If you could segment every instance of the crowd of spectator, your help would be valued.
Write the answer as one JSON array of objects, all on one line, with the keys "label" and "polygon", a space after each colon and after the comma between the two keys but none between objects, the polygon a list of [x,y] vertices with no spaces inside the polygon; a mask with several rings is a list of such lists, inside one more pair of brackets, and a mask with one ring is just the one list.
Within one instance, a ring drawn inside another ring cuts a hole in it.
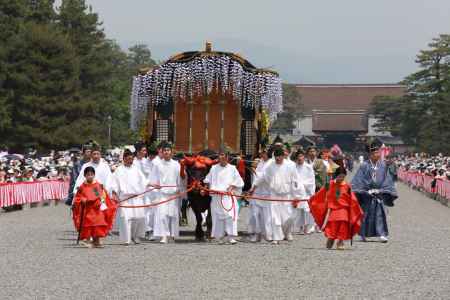
[{"label": "crowd of spectator", "polygon": [[[71,149],[64,151],[52,151],[45,155],[37,155],[35,151],[31,151],[25,154],[11,154],[6,150],[0,150],[0,184],[8,183],[29,182],[47,180],[69,180],[71,170],[73,166],[80,158],[81,152],[77,149]],[[108,150],[104,158],[113,170],[118,165],[121,151],[120,149]]]},{"label": "crowd of spectator", "polygon": [[416,171],[422,174],[434,177],[436,179],[445,179],[450,180],[450,156],[445,156],[441,154],[434,156],[429,155],[424,153],[414,153],[416,154],[404,155],[399,155],[395,160],[398,167],[402,167],[406,170],[412,171]]}]

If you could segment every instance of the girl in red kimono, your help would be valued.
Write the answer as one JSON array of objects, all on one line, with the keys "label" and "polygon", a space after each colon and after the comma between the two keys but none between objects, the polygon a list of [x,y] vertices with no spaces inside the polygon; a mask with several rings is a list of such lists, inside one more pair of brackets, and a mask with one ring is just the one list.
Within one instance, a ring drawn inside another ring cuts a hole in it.
[{"label": "girl in red kimono", "polygon": [[339,167],[335,173],[335,180],[330,181],[330,185],[324,187],[310,199],[309,205],[317,225],[321,227],[325,235],[328,239],[326,245],[328,249],[332,248],[336,239],[337,241],[337,250],[344,250],[344,240],[351,240],[355,234],[359,232],[363,216],[363,213],[355,196],[351,190],[351,186],[345,182],[346,171],[344,167]]},{"label": "girl in red kimono", "polygon": [[[80,236],[80,240],[87,240],[86,246],[91,247],[102,248],[103,246],[99,239],[107,236],[112,227],[116,210],[116,204],[111,201],[103,186],[94,180],[95,176],[95,169],[92,167],[87,167],[84,171],[85,181],[79,188],[74,198],[73,211],[73,218],[74,224]],[[92,244],[89,242],[92,237]]]}]

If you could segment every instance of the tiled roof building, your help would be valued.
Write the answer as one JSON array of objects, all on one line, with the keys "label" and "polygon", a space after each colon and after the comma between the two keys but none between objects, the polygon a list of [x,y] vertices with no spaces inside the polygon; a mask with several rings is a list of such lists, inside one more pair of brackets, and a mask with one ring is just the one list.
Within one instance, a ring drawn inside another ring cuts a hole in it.
[{"label": "tiled roof building", "polygon": [[405,92],[405,86],[397,84],[297,84],[296,86],[302,97],[301,101],[304,109],[304,117],[298,120],[294,132],[295,136],[304,136],[314,138],[318,144],[329,146],[335,143],[339,144],[348,150],[352,150],[352,148],[361,146],[369,136],[389,136],[389,133],[381,133],[374,130],[373,126],[376,121],[369,113],[370,106],[374,98],[378,96],[402,96]]}]

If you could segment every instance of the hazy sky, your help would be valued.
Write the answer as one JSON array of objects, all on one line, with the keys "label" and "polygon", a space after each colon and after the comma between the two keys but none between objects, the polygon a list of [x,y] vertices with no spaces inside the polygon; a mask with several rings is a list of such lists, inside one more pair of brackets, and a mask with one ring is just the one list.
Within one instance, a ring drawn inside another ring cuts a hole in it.
[{"label": "hazy sky", "polygon": [[420,49],[424,49],[429,41],[441,33],[450,33],[450,0],[272,0],[228,0],[224,1],[210,0],[151,1],[147,0],[86,0],[99,14],[108,37],[116,40],[124,47],[139,43],[147,43],[156,59],[163,60],[178,52],[203,49],[205,40],[212,40],[214,49],[239,53],[258,67],[271,67],[278,71],[284,80],[291,83],[383,83],[396,82],[417,69],[414,59]]}]

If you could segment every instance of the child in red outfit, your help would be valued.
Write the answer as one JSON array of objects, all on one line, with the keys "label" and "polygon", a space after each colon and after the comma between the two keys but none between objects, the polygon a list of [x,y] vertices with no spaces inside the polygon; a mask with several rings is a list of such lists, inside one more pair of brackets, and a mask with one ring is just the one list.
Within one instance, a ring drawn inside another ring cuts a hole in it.
[{"label": "child in red outfit", "polygon": [[90,240],[92,237],[92,246],[89,242],[85,245],[89,247],[93,246],[99,248],[103,247],[99,239],[107,236],[112,227],[116,210],[116,204],[111,201],[103,186],[94,180],[95,174],[95,169],[92,167],[87,167],[84,171],[84,175],[86,180],[79,188],[74,198],[73,209],[73,218],[74,224],[80,236],[80,240]]},{"label": "child in red outfit", "polygon": [[355,234],[359,232],[363,216],[363,212],[354,194],[351,190],[351,186],[345,182],[346,170],[340,166],[335,173],[335,180],[331,181],[329,186],[325,186],[315,195],[310,199],[309,206],[317,224],[321,227],[324,234],[328,239],[326,245],[328,249],[332,248],[335,241],[337,239],[337,250],[344,250],[344,240],[351,240]]}]

